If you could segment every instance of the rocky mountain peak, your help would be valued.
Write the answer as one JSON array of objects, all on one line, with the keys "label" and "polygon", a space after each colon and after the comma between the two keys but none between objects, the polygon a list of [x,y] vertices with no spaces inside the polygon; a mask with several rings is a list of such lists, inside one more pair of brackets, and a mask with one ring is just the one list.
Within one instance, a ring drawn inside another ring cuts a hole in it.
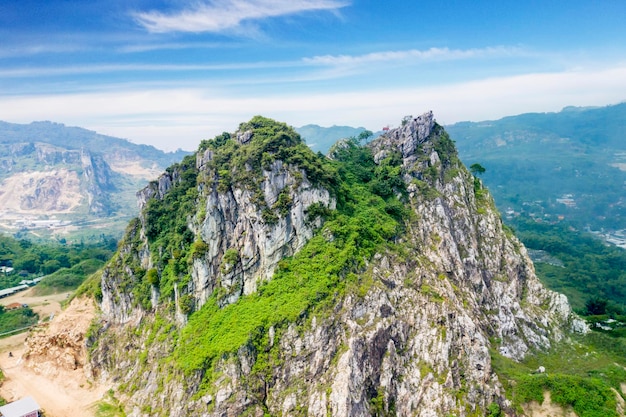
[{"label": "rocky mountain peak", "polygon": [[[128,228],[118,254],[102,273],[102,310],[106,321],[92,354],[93,367],[135,388],[128,395],[128,416],[141,416],[147,408],[152,415],[187,416],[256,415],[315,416],[420,415],[482,415],[491,403],[515,413],[491,364],[491,351],[518,361],[533,350],[546,348],[572,330],[586,331],[563,296],[547,290],[538,281],[523,245],[504,227],[489,194],[459,161],[452,140],[427,112],[363,147],[349,140],[334,148],[332,160],[313,153],[289,126],[258,116],[241,125],[236,134],[225,133],[201,144],[198,153],[169,168],[164,175],[141,192],[143,212]],[[122,372],[116,370],[119,363],[127,364]]]},{"label": "rocky mountain peak", "polygon": [[402,126],[391,130],[372,143],[374,158],[377,163],[386,157],[389,152],[395,150],[401,153],[402,157],[409,163],[415,157],[418,146],[426,141],[429,137],[435,125],[435,121],[432,110],[417,117],[407,116],[402,120]]}]

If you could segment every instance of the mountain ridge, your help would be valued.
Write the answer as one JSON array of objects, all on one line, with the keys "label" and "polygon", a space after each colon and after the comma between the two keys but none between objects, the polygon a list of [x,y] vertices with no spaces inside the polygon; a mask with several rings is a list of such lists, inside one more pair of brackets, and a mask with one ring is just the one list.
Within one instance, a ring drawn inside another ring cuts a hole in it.
[{"label": "mountain ridge", "polygon": [[[486,188],[464,168],[447,133],[429,113],[406,120],[405,124],[362,148],[356,140],[346,140],[333,149],[330,159],[314,154],[288,126],[257,116],[237,130],[201,144],[197,154],[174,166],[140,194],[144,207],[141,216],[130,223],[118,253],[103,272],[96,296],[101,302],[103,315],[89,339],[94,377],[118,379],[129,415],[320,415],[353,416],[368,415],[476,415],[495,407],[514,415],[515,408],[493,370],[490,350],[519,361],[535,349],[547,349],[571,331],[586,331],[586,325],[573,315],[565,297],[544,289],[537,279],[524,248],[503,225]],[[305,244],[290,246],[306,227]],[[318,199],[300,198],[313,190]],[[248,265],[275,265],[266,270]],[[309,201],[308,209],[298,202]]]}]

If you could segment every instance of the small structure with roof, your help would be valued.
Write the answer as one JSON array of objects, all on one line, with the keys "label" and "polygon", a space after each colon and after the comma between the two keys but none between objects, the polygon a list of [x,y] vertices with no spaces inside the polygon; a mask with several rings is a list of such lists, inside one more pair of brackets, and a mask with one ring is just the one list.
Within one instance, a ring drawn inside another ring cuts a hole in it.
[{"label": "small structure with roof", "polygon": [[13,402],[0,407],[0,415],[3,417],[39,417],[41,408],[38,404],[32,397],[29,396]]}]

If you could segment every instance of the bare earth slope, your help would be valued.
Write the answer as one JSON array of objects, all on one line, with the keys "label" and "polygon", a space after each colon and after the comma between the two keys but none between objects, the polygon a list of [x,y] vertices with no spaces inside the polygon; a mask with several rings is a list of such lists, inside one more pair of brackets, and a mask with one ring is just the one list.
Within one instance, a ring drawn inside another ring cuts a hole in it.
[{"label": "bare earth slope", "polygon": [[16,400],[28,395],[32,396],[45,411],[47,417],[85,417],[91,414],[95,404],[109,388],[103,385],[94,385],[87,379],[85,366],[86,356],[84,337],[95,314],[95,307],[91,299],[79,299],[74,301],[47,326],[34,331],[28,336],[24,344],[10,347],[14,356],[9,357],[6,346],[0,356],[0,366],[6,378],[0,389],[0,395],[8,401]]}]

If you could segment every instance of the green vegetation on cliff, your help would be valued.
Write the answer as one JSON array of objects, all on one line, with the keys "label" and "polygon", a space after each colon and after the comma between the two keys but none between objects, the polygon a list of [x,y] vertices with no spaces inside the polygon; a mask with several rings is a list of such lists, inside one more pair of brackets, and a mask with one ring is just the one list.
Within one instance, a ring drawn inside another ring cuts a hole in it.
[{"label": "green vegetation on cliff", "polygon": [[[329,304],[343,295],[347,288],[354,288],[361,284],[354,273],[363,269],[370,258],[402,233],[402,219],[407,213],[395,195],[402,195],[403,185],[401,178],[400,159],[393,155],[379,165],[375,164],[370,150],[360,146],[356,140],[351,140],[336,154],[334,162],[314,153],[298,141],[295,147],[279,147],[281,154],[261,157],[261,161],[276,158],[305,169],[308,179],[331,188],[338,197],[338,210],[325,212],[326,220],[323,227],[295,256],[283,260],[271,281],[262,284],[256,293],[242,297],[237,303],[219,308],[219,293],[210,298],[203,308],[189,317],[189,322],[181,334],[175,356],[181,367],[188,372],[210,368],[213,360],[225,354],[234,353],[245,344],[257,345],[266,338],[270,327],[280,327],[310,316],[313,311],[323,311]],[[278,124],[274,126],[264,125],[262,132],[271,132],[251,151],[245,154],[263,155],[277,139],[284,143],[297,138],[294,132],[284,132],[285,125]],[[234,166],[253,162],[241,161],[241,155],[234,154],[228,158]],[[255,118],[251,123],[270,123],[265,119]],[[215,147],[216,156],[214,160],[221,160],[218,156],[221,147]],[[230,147],[227,141],[220,146]],[[237,183],[245,179],[237,178]]]}]

